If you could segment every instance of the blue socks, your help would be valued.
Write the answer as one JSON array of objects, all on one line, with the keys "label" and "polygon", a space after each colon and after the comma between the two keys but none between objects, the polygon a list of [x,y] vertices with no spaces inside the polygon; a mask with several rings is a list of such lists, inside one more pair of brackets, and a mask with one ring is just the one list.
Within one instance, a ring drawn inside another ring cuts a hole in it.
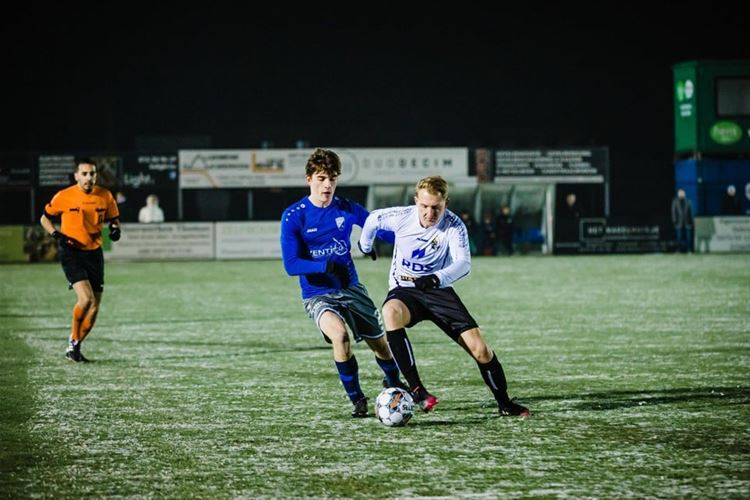
[{"label": "blue socks", "polygon": [[399,383],[399,370],[397,365],[394,359],[387,360],[383,360],[375,356],[376,362],[384,372],[386,381],[389,387],[396,387]]},{"label": "blue socks", "polygon": [[360,387],[358,373],[358,364],[354,354],[347,362],[335,362],[341,382],[345,389],[349,398],[353,403],[365,397]]}]

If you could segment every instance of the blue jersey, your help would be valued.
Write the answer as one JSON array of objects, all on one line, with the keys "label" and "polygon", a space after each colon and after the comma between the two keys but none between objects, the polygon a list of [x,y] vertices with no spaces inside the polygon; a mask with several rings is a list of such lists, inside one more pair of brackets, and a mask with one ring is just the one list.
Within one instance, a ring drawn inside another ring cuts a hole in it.
[{"label": "blue jersey", "polygon": [[281,234],[280,239],[284,268],[289,275],[298,275],[303,299],[318,295],[334,292],[342,288],[341,282],[332,274],[325,274],[327,262],[333,260],[345,265],[349,274],[350,286],[359,283],[358,276],[350,252],[351,248],[350,239],[353,225],[363,226],[368,214],[364,207],[347,199],[335,196],[330,205],[324,208],[317,207],[306,197],[291,205],[284,211],[281,222]]}]

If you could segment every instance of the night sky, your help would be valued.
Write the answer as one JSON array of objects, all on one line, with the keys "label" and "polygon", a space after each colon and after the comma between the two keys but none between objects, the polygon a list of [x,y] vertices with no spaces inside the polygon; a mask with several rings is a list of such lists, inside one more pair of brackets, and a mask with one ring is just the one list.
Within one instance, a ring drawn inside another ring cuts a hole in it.
[{"label": "night sky", "polygon": [[676,12],[657,14],[631,5],[598,3],[596,9],[568,11],[568,6],[449,11],[432,6],[408,11],[395,5],[364,13],[342,12],[322,4],[315,11],[281,6],[243,11],[154,9],[107,13],[24,7],[17,14],[4,15],[2,38],[6,48],[1,151],[75,152],[79,150],[130,151],[143,139],[162,136],[208,138],[214,148],[258,148],[264,140],[279,148],[293,147],[299,139],[313,145],[357,147],[448,146],[520,147],[609,146],[610,150],[613,215],[644,215],[667,210],[673,187],[672,63],[697,59],[747,59],[750,55],[750,38],[746,16],[725,6],[711,12],[687,11],[688,4],[663,5]]}]

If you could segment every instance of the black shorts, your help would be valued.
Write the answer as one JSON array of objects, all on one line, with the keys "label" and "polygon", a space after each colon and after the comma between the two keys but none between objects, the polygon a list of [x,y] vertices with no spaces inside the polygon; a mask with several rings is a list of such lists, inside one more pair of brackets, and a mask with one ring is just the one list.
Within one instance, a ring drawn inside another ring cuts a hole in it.
[{"label": "black shorts", "polygon": [[444,288],[435,288],[422,291],[412,287],[397,287],[390,290],[383,304],[392,299],[397,299],[404,303],[409,310],[411,317],[410,323],[406,325],[407,329],[424,320],[430,320],[456,342],[462,332],[479,327],[452,287]]},{"label": "black shorts", "polygon": [[94,292],[102,292],[104,283],[104,268],[103,253],[101,248],[90,251],[76,250],[60,245],[58,249],[61,263],[63,270],[68,281],[71,286],[80,281],[88,280]]}]

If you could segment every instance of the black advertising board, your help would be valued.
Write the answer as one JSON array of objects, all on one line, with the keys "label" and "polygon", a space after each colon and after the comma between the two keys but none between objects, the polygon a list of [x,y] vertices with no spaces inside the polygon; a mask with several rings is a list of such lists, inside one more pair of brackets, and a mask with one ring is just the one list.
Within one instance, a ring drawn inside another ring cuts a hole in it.
[{"label": "black advertising board", "polygon": [[176,154],[169,155],[149,154],[144,154],[126,157],[122,186],[127,189],[168,189],[172,188],[177,189],[178,185],[178,158]]},{"label": "black advertising board", "polygon": [[0,187],[31,187],[33,184],[33,171],[30,164],[28,155],[24,154],[19,154],[5,153],[0,155]]},{"label": "black advertising board", "polygon": [[178,219],[179,175],[178,154],[142,153],[144,154],[133,154],[125,156],[122,180],[117,194],[121,217],[124,222],[137,222],[139,218],[139,212],[145,205],[149,194],[157,197],[159,205],[164,213],[165,221],[174,221]]},{"label": "black advertising board", "polygon": [[43,187],[52,187],[59,188],[71,185],[73,182],[73,175],[75,159],[75,155],[39,155],[37,161],[39,174],[38,181],[38,186]]},{"label": "black advertising board", "polygon": [[567,238],[563,235],[555,235],[554,254],[643,253],[668,251],[673,240],[673,229],[670,222],[667,218],[655,218],[648,220],[636,220],[626,217],[581,218],[578,222],[578,232],[576,237]]},{"label": "black advertising board", "polygon": [[495,150],[495,182],[513,179],[529,180],[533,178],[547,182],[556,180],[560,182],[604,182],[608,179],[609,163],[608,147],[596,147],[595,148],[551,149]]},{"label": "black advertising board", "polygon": [[76,158],[89,158],[97,164],[97,184],[113,191],[117,188],[122,171],[122,157],[118,155],[102,154],[81,154],[80,156],[71,154],[42,154],[37,157],[37,163],[39,175],[38,180],[38,187],[60,188],[68,186],[75,182],[73,176]]}]

